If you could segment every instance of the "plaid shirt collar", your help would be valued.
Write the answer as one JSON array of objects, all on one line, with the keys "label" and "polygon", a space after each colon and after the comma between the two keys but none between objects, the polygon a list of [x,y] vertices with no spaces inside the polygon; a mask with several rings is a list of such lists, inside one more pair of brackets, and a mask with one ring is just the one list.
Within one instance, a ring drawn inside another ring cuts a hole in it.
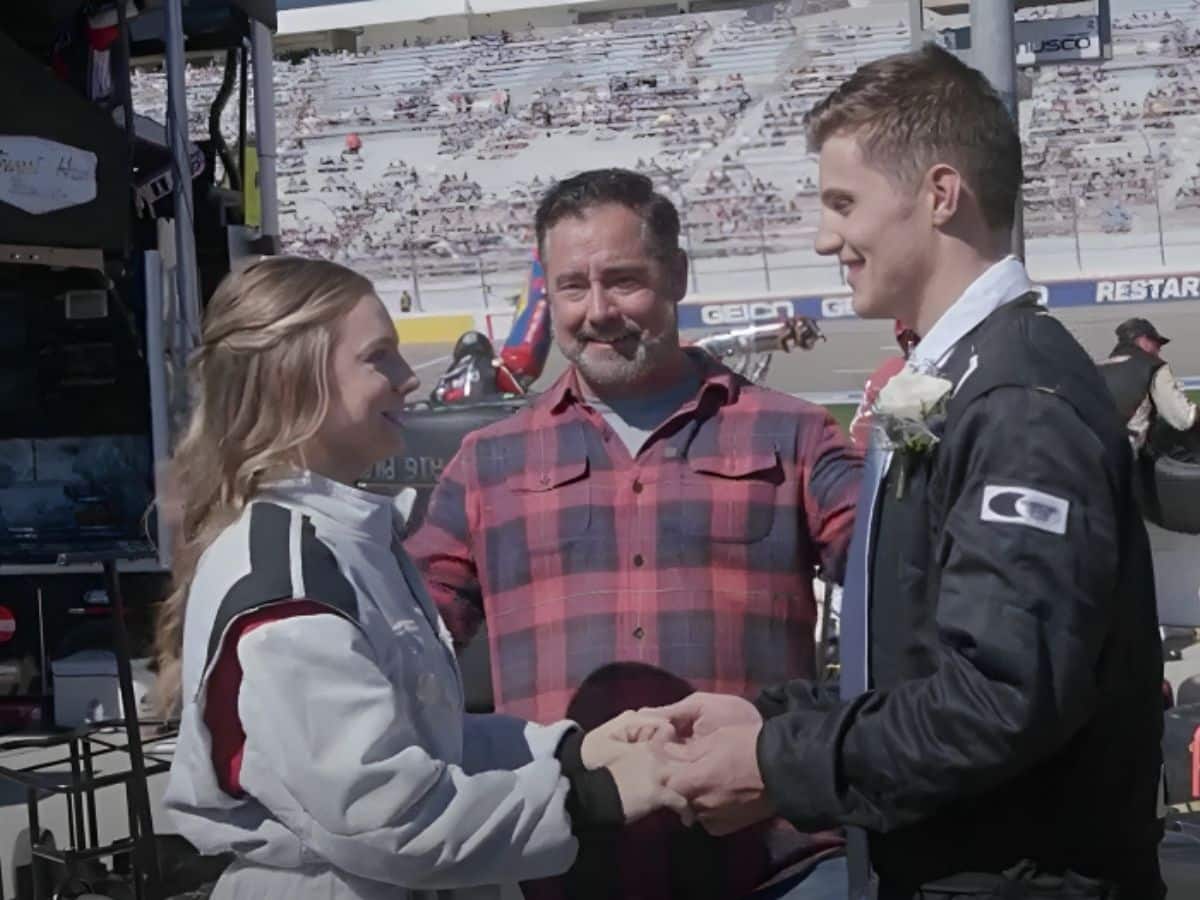
[{"label": "plaid shirt collar", "polygon": [[[694,401],[690,401],[681,411],[699,405],[707,394],[713,392],[721,394],[723,404],[735,403],[742,383],[734,372],[704,351],[693,348],[684,348],[684,352],[697,368],[701,378],[701,387]],[[534,400],[531,405],[540,414],[559,415],[577,404],[587,402],[587,396],[583,389],[577,369],[571,365],[554,383],[549,389]]]}]

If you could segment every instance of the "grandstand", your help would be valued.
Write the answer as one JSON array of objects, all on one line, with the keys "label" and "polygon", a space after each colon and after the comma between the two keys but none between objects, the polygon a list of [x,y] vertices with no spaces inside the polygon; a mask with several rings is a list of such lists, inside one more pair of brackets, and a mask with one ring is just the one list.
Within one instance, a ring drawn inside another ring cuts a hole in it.
[{"label": "grandstand", "polygon": [[[536,199],[551,179],[588,167],[620,164],[652,175],[681,208],[695,271],[693,290],[708,294],[753,290],[823,289],[841,283],[839,270],[810,250],[818,214],[815,160],[805,151],[802,120],[809,107],[864,61],[910,47],[907,3],[796,2],[573,25],[534,25],[464,38],[406,39],[401,25],[366,27],[354,52],[320,52],[276,66],[280,194],[285,249],[343,260],[374,278],[387,296],[410,290],[425,309],[504,307],[526,271]],[[1200,9],[1192,5],[1114,15],[1114,58],[1106,63],[1029,69],[1033,92],[1020,111],[1028,181],[1025,202],[1030,267],[1040,276],[1062,276],[1078,270],[1137,271],[1159,264],[1157,217],[1163,218],[1167,263],[1189,264],[1200,242]],[[189,70],[190,115],[195,137],[205,136],[208,103],[221,81],[218,67],[198,65]],[[158,119],[166,102],[161,74],[141,71],[135,81],[135,105]]]}]

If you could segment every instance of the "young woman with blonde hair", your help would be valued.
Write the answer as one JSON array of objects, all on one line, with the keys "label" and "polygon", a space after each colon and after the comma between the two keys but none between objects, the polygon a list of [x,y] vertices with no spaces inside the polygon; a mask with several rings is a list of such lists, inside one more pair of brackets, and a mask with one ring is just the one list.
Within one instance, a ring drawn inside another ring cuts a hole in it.
[{"label": "young woman with blonde hair", "polygon": [[181,518],[175,591],[165,604],[156,636],[166,700],[180,708],[181,729],[165,803],[183,834],[207,854],[233,850],[236,859],[217,886],[215,898],[390,898],[502,896],[501,886],[564,872],[578,848],[572,830],[631,821],[663,805],[681,810],[648,741],[663,738],[661,723],[631,713],[583,736],[570,721],[544,727],[505,717],[464,715],[462,688],[450,638],[400,543],[391,500],[352,486],[371,464],[401,451],[403,402],[419,383],[398,351],[394,326],[368,280],[331,262],[272,257],[226,278],[211,300],[193,369],[195,409],[174,463]]}]

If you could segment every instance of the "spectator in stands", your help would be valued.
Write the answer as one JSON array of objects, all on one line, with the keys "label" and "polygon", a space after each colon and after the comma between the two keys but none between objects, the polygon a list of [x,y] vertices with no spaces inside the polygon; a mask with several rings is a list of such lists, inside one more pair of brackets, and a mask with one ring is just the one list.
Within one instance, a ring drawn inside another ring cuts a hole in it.
[{"label": "spectator in stands", "polygon": [[[676,306],[686,291],[688,259],[679,247],[679,214],[645,176],[620,169],[584,172],[549,189],[536,214],[536,233],[546,275],[556,342],[571,366],[555,384],[512,418],[470,434],[440,477],[425,522],[407,543],[459,647],[470,641],[487,618],[496,709],[542,721],[562,716],[573,693],[594,670],[611,662],[637,660],[657,665],[703,690],[722,689],[748,698],[775,677],[814,677],[815,580],[817,573],[841,580],[862,464],[828,413],[814,405],[747,382],[701,353],[680,348]],[[642,704],[633,692],[623,699],[628,708]],[[746,870],[743,895],[758,873]],[[794,848],[803,837],[789,830]]]}]

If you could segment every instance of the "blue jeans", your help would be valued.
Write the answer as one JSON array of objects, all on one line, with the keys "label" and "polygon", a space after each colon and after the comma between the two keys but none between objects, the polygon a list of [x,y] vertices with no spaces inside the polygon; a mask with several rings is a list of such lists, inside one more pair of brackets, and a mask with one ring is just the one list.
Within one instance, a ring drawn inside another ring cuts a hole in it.
[{"label": "blue jeans", "polygon": [[788,879],[756,892],[751,896],[750,900],[847,900],[849,892],[847,863],[844,854],[824,860],[808,873],[792,879]]}]

